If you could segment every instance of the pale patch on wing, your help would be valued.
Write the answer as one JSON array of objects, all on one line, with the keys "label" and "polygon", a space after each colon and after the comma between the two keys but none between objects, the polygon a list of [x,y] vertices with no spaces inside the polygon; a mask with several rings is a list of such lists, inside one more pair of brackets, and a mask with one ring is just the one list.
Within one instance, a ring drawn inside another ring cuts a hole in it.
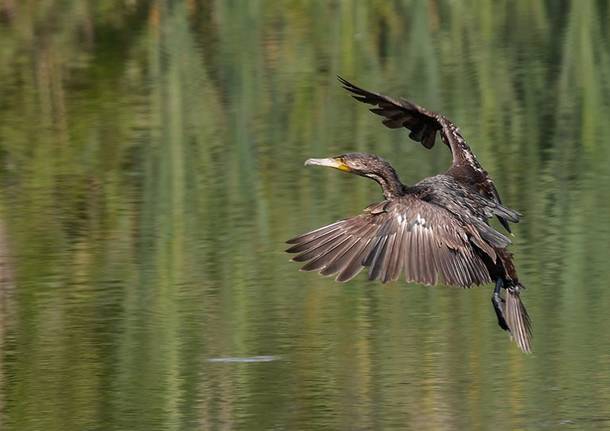
[{"label": "pale patch on wing", "polygon": [[474,248],[477,243],[485,244],[476,230],[461,222],[449,212],[442,208],[408,195],[398,199],[371,206],[375,211],[367,211],[361,215],[340,221],[290,240],[291,247],[286,251],[297,254],[293,260],[306,263],[302,270],[317,271],[324,275],[336,275],[337,282],[352,279],[364,266],[369,268],[369,280],[378,279],[385,283],[399,278],[402,273],[408,281],[432,285],[439,283],[464,287],[490,282],[489,274],[481,253],[494,252],[490,246]]}]

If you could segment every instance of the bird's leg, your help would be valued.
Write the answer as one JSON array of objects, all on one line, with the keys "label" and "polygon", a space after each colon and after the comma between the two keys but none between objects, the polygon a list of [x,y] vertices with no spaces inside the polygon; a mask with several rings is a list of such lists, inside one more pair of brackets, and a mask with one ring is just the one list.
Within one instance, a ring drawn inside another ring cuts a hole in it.
[{"label": "bird's leg", "polygon": [[492,296],[491,300],[498,320],[498,325],[503,329],[509,331],[509,328],[506,322],[504,315],[503,308],[504,300],[500,294],[501,290],[504,286],[502,278],[498,277]]}]

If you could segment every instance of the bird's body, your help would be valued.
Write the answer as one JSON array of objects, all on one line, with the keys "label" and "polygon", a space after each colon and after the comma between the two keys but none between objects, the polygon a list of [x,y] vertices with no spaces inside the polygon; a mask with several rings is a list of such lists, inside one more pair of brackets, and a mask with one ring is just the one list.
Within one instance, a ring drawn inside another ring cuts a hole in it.
[{"label": "bird's body", "polygon": [[[489,219],[495,216],[509,232],[508,222],[518,222],[520,214],[502,205],[495,184],[477,160],[456,126],[443,116],[429,111],[403,99],[398,100],[364,90],[340,78],[345,88],[355,94],[357,100],[378,106],[371,111],[386,118],[382,123],[391,128],[405,127],[411,131],[410,137],[430,149],[434,145],[436,133],[440,132],[442,140],[452,151],[453,163],[446,173],[426,178],[411,186],[404,185],[390,164],[377,156],[361,153],[350,153],[326,159],[310,159],[305,164],[327,166],[373,179],[381,186],[385,200],[371,205],[361,214],[329,225],[289,240],[292,246],[286,251],[297,254],[292,260],[306,263],[302,270],[317,271],[324,275],[336,275],[337,282],[350,280],[367,266],[370,280],[395,281],[403,274],[406,280],[430,285],[441,284],[464,287],[492,282],[496,284],[492,300],[500,326],[511,333],[521,349],[529,353],[531,334],[529,317],[520,299],[521,285],[517,277],[511,254],[506,250],[511,240],[488,225]],[[506,290],[506,300],[501,295],[502,289]]]}]

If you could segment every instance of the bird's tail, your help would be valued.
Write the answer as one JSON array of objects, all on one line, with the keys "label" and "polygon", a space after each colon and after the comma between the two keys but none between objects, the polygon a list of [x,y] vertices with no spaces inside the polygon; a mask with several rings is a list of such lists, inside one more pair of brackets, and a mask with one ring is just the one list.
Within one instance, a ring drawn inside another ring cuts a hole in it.
[{"label": "bird's tail", "polygon": [[531,353],[531,342],[532,336],[530,319],[526,309],[520,297],[520,291],[524,286],[517,284],[507,288],[506,293],[505,308],[504,315],[511,334],[516,343],[523,352],[527,353]]}]

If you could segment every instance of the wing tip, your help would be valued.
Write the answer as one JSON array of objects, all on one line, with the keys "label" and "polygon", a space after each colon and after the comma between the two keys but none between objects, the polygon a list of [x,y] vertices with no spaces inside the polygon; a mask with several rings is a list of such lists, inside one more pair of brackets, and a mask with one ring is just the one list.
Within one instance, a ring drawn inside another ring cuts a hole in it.
[{"label": "wing tip", "polygon": [[340,75],[336,75],[338,80],[344,88],[351,91],[353,89],[359,89],[359,87],[358,87],[352,83],[341,76]]}]

